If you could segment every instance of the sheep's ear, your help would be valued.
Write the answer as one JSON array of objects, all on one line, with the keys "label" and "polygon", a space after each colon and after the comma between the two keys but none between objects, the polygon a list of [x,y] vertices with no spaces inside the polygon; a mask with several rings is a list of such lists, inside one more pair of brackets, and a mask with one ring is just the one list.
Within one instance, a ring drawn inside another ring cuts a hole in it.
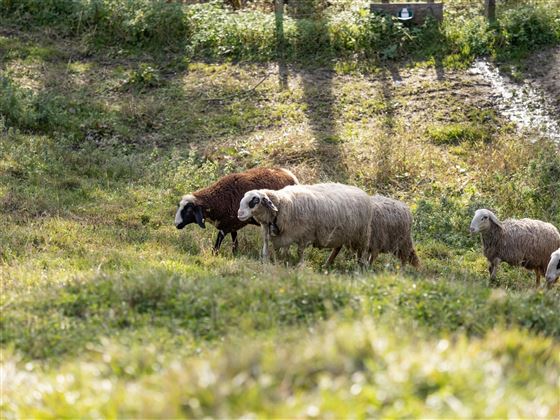
[{"label": "sheep's ear", "polygon": [[264,197],[263,195],[262,201],[261,199],[263,205],[273,211],[277,212],[278,210],[277,208],[271,200],[265,195]]},{"label": "sheep's ear", "polygon": [[205,228],[205,222],[202,211],[202,207],[200,206],[195,206],[194,209],[194,214],[196,222],[201,228]]},{"label": "sheep's ear", "polygon": [[490,212],[489,211],[489,216],[491,221],[500,228],[502,228],[503,227],[501,222],[498,219],[494,213]]}]

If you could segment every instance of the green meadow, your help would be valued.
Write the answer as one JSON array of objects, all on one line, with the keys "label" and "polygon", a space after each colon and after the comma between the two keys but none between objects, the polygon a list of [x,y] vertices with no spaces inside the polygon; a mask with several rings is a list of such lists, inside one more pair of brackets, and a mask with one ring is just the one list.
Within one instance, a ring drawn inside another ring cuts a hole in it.
[{"label": "green meadow", "polygon": [[[146,1],[0,0],[0,308],[2,383],[0,410],[2,418],[245,417],[333,418],[344,417],[468,417],[554,418],[560,415],[560,286],[537,288],[532,272],[502,264],[495,282],[490,283],[479,237],[469,235],[469,223],[477,207],[493,208],[500,217],[532,217],[560,225],[560,152],[557,144],[544,134],[519,129],[497,109],[488,83],[467,69],[481,55],[497,62],[503,71],[519,81],[531,74],[535,50],[559,57],[560,13],[557,6],[545,15],[538,6],[517,6],[502,12],[496,26],[487,25],[474,11],[456,17],[452,5],[441,28],[432,23],[412,29],[358,12],[337,20],[336,13],[310,17],[321,3],[311,1],[304,18],[288,7],[280,40],[274,15],[257,8],[227,14],[220,2],[188,6]],[[397,259],[382,254],[370,268],[362,271],[351,254],[342,252],[328,271],[321,267],[329,250],[307,249],[304,267],[264,264],[259,259],[260,231],[251,225],[239,232],[239,255],[232,255],[228,237],[216,257],[211,251],[216,230],[191,225],[179,232],[172,223],[180,196],[208,185],[223,175],[257,166],[279,166],[291,169],[303,183],[337,181],[400,199],[410,206],[414,215],[413,234],[421,268],[401,267]]]}]

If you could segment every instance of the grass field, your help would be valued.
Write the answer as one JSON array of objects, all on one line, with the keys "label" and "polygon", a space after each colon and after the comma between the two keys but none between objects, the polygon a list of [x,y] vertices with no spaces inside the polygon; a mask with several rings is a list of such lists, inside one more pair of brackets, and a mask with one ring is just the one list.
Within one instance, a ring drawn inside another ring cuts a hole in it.
[{"label": "grass field", "polygon": [[[518,130],[495,110],[489,85],[469,72],[432,59],[406,64],[391,62],[364,71],[342,61],[318,68],[294,64],[212,62],[188,59],[176,51],[160,54],[88,49],[81,38],[61,37],[48,30],[23,31],[15,25],[0,32],[0,236],[2,387],[2,418],[270,416],[299,417],[558,417],[560,413],[560,288],[536,289],[532,273],[502,265],[495,284],[489,284],[479,240],[467,232],[475,208],[492,207],[500,217],[535,217],[560,226],[560,152],[549,138]],[[172,222],[180,195],[207,185],[227,173],[260,165],[290,167],[302,182],[340,181],[401,199],[411,206],[415,217],[414,236],[422,267],[417,271],[382,255],[370,270],[361,271],[350,255],[341,254],[329,272],[320,268],[328,251],[309,249],[303,269],[260,264],[258,229],[249,227],[240,232],[240,256],[232,257],[227,240],[219,256],[210,254],[215,230],[190,226],[178,232]]]}]

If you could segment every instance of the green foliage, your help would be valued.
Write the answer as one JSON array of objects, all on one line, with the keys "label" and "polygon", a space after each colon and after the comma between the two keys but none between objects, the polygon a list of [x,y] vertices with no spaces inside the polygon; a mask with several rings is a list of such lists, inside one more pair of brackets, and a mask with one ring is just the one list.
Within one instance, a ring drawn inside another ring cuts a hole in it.
[{"label": "green foliage", "polygon": [[377,59],[397,59],[409,55],[420,60],[435,56],[460,57],[462,63],[475,57],[490,54],[502,57],[515,56],[542,46],[557,43],[560,38],[560,12],[554,4],[521,6],[500,11],[496,26],[489,25],[483,16],[466,13],[453,13],[453,5],[449,5],[451,12],[441,27],[429,19],[422,27],[408,27],[394,19],[370,14],[366,8],[347,7],[341,11],[337,3],[319,13],[316,5],[310,5],[312,13],[299,11],[288,7],[288,13],[278,22],[273,13],[254,10],[231,11],[218,1],[186,7],[161,0],[61,0],[23,0],[16,2],[3,0],[3,14],[9,21],[36,25],[55,26],[69,35],[83,35],[90,45],[97,47],[108,45],[157,49],[183,47],[191,57],[259,61],[269,61],[281,55],[287,60],[311,63],[355,57]]},{"label": "green foliage", "polygon": [[167,47],[175,46],[183,40],[189,31],[181,6],[173,3],[168,3],[163,0],[32,0],[13,1],[9,0],[2,0],[2,6],[1,15],[17,22],[29,25],[53,26],[67,35],[78,35],[87,34],[93,44],[98,45],[109,45]]},{"label": "green foliage", "polygon": [[471,125],[461,124],[450,124],[452,125],[438,126],[432,126],[427,129],[427,137],[436,144],[443,145],[456,145],[464,142],[489,141],[489,135],[484,128]]},{"label": "green foliage", "polygon": [[404,279],[379,276],[363,276],[353,281],[343,276],[331,276],[327,282],[321,276],[310,273],[300,274],[276,269],[261,275],[256,267],[247,269],[197,269],[183,275],[163,270],[136,270],[71,280],[55,289],[37,291],[26,296],[25,300],[6,304],[0,321],[3,333],[0,344],[13,346],[27,357],[44,359],[78,354],[87,343],[95,343],[107,330],[117,332],[127,329],[139,329],[154,326],[176,334],[186,334],[200,341],[211,341],[246,330],[254,332],[294,325],[311,325],[340,311],[353,318],[371,312],[383,315],[391,319],[409,320],[436,334],[460,331],[480,335],[501,324],[524,327],[537,333],[560,337],[559,305],[555,295],[541,292],[517,294],[488,300],[489,291],[481,285],[470,284],[466,287],[443,281]]},{"label": "green foliage", "polygon": [[[502,216],[530,216],[559,224],[560,162],[555,143],[515,131],[489,106],[467,108],[457,99],[456,88],[473,95],[470,80],[458,71],[442,82],[417,69],[395,68],[408,74],[398,89],[389,82],[389,69],[379,74],[358,71],[312,70],[289,65],[289,89],[279,90],[276,76],[267,65],[195,62],[178,52],[157,60],[144,52],[131,58],[93,50],[84,55],[81,40],[15,30],[13,35],[0,36],[2,79],[0,90],[0,262],[2,285],[0,318],[3,383],[1,417],[227,417],[346,416],[365,417],[548,416],[553,410],[560,329],[559,289],[536,290],[530,272],[501,266],[496,284],[489,288],[486,264],[477,237],[468,234],[468,224],[476,207],[492,207]],[[259,231],[251,226],[240,232],[240,254],[233,258],[228,237],[217,257],[210,252],[217,231],[190,226],[178,232],[172,224],[176,205],[182,194],[204,187],[225,174],[259,165],[291,167],[304,183],[336,179],[402,199],[410,205],[415,216],[414,238],[422,268],[403,267],[390,255],[381,255],[372,267],[362,271],[351,254],[342,251],[330,273],[321,268],[328,251],[309,248],[304,268],[261,265]],[[318,21],[286,18],[287,54],[295,61],[303,51],[320,62],[323,47],[333,58],[357,49],[374,57],[398,57],[408,53],[413,42],[429,38],[428,56],[446,53],[439,28],[430,25],[413,31],[387,20],[352,11],[346,23],[326,14]],[[211,43],[200,37],[196,54],[222,58],[275,58],[268,42],[259,44],[263,13],[255,12],[251,29],[229,20],[226,33],[200,23],[198,33],[217,30]],[[209,21],[226,15],[216,4],[183,8],[187,14],[216,13]],[[236,45],[239,30],[247,37]],[[220,50],[227,41],[235,50]]]},{"label": "green foliage", "polygon": [[151,88],[160,86],[162,82],[160,75],[158,70],[147,64],[141,64],[138,68],[132,72],[126,81],[126,85],[136,88],[141,89]]},{"label": "green foliage", "polygon": [[472,18],[468,18],[463,16],[459,16],[450,24],[446,26],[446,31],[449,39],[456,52],[464,59],[487,55],[493,50],[493,46],[495,34],[491,29],[487,20],[482,16]]},{"label": "green foliage", "polygon": [[419,234],[423,239],[441,241],[449,246],[460,247],[473,247],[478,241],[467,234],[469,222],[476,209],[482,206],[474,200],[470,200],[465,197],[459,197],[456,192],[448,190],[436,190],[432,193],[438,198],[430,198],[419,200],[415,214],[415,226]]},{"label": "green foliage", "polygon": [[498,26],[500,35],[496,48],[507,49],[518,49],[526,51],[531,51],[539,47],[553,43],[558,40],[558,31],[560,28],[560,12],[559,8],[552,5],[538,7],[522,6],[503,11],[500,15]]}]

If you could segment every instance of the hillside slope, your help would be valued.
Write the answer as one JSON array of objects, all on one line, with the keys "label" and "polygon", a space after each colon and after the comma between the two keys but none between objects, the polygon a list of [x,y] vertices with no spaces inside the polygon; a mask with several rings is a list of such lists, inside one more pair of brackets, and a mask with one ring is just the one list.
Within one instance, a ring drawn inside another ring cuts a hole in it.
[{"label": "hillside slope", "polygon": [[[178,55],[129,57],[111,53],[85,54],[80,43],[49,34],[14,31],[0,33],[0,230],[2,385],[2,414],[8,417],[111,416],[237,416],[253,414],[309,417],[352,414],[359,416],[473,416],[550,417],[558,414],[557,379],[560,374],[560,288],[536,289],[531,272],[502,265],[496,284],[489,284],[478,238],[469,235],[468,226],[475,208],[490,207],[501,217],[535,217],[560,225],[560,155],[558,147],[543,131],[520,130],[499,111],[491,82],[475,72],[428,65],[390,65],[367,73],[337,65],[315,69],[275,65],[186,62]],[[260,264],[258,230],[250,227],[240,232],[240,257],[233,257],[226,241],[219,256],[211,256],[213,230],[190,227],[178,232],[171,223],[179,197],[230,172],[259,165],[280,165],[292,169],[303,182],[340,181],[401,199],[410,204],[415,216],[414,237],[422,264],[421,269],[401,268],[394,258],[385,255],[363,273],[349,255],[341,254],[330,272],[320,269],[327,251],[309,249],[303,269]],[[522,74],[548,89],[529,64]]]}]

